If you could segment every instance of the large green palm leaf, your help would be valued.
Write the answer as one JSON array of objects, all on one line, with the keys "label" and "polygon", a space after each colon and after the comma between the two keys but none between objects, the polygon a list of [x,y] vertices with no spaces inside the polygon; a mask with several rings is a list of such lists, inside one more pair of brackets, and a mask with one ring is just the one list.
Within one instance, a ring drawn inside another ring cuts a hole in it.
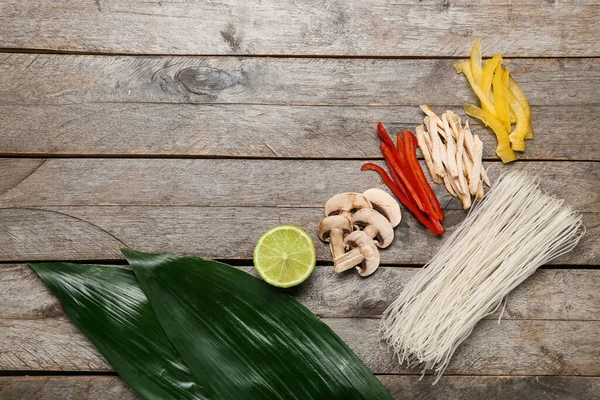
[{"label": "large green palm leaf", "polygon": [[161,254],[147,254],[128,249],[122,250],[136,273],[124,269],[63,263],[33,264],[33,268],[57,296],[70,317],[92,341],[126,382],[146,399],[296,399],[300,400],[317,399],[392,399],[385,389],[366,367],[331,329],[293,298],[240,270],[207,259]]},{"label": "large green palm leaf", "polygon": [[390,399],[389,394],[367,368],[336,334],[298,301],[245,272],[211,260],[183,256],[143,253],[123,248],[123,253],[135,272],[142,288],[147,295],[161,325],[201,385],[216,399],[295,399],[299,400],[314,399]]},{"label": "large green palm leaf", "polygon": [[71,319],[94,344],[124,380],[145,399],[207,399],[199,386],[159,324],[151,308],[132,271],[119,268],[65,263],[39,263],[30,265],[61,302],[65,311]]}]

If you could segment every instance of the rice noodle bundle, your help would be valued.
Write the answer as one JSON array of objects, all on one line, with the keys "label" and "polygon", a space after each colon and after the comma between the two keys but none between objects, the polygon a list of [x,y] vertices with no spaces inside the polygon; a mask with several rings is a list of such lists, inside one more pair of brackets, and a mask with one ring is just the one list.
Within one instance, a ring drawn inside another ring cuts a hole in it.
[{"label": "rice noodle bundle", "polygon": [[393,349],[401,364],[406,361],[409,366],[423,365],[423,372],[433,368],[437,382],[447,367],[451,357],[460,343],[468,337],[479,320],[496,311],[507,294],[535,272],[538,267],[574,249],[585,230],[581,221],[581,216],[560,200],[541,191],[536,182],[523,173],[513,172],[502,177],[485,197],[483,201],[477,205],[429,263],[414,276],[384,314],[380,328],[384,339]]}]

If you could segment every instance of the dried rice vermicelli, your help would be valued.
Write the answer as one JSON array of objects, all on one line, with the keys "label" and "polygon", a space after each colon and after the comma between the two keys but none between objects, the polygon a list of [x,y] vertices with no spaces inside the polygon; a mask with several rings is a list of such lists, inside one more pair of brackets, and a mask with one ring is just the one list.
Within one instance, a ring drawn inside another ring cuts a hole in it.
[{"label": "dried rice vermicelli", "polygon": [[469,336],[478,321],[498,308],[507,294],[531,275],[542,265],[574,248],[585,231],[579,214],[560,200],[543,192],[537,182],[524,173],[511,172],[498,180],[482,202],[477,205],[429,263],[415,275],[398,297],[385,312],[380,327],[384,340],[392,347],[401,364],[405,362],[410,366],[422,365],[424,371],[432,369],[439,381],[457,347]]}]

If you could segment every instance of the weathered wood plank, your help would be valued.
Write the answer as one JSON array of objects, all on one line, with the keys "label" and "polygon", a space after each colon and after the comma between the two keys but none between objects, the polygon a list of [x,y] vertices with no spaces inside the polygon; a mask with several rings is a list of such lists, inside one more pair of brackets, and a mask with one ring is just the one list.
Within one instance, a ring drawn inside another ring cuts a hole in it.
[{"label": "weathered wood plank", "polygon": [[0,399],[29,400],[33,399],[40,400],[140,400],[133,390],[129,388],[125,382],[117,376],[41,376],[29,377],[0,377]]},{"label": "weathered wood plank", "polygon": [[[17,155],[159,155],[256,157],[363,158],[381,157],[375,126],[379,120],[393,132],[403,129],[412,129],[422,121],[423,115],[417,106],[325,106],[230,105],[143,104],[93,104],[62,105],[0,105],[0,120],[4,121],[0,138],[0,155]],[[600,144],[596,137],[595,127],[600,125],[600,105],[583,106],[533,107],[532,117],[537,139],[528,143],[527,151],[517,156],[522,159],[600,160]],[[492,132],[478,123],[472,123],[473,131],[479,134],[484,144],[484,158],[495,158],[496,139]],[[462,115],[461,108],[453,109]]]},{"label": "weathered wood plank", "polygon": [[[146,103],[224,104],[228,103],[306,105],[389,105],[413,106],[424,104],[458,107],[477,100],[463,75],[456,74],[451,59],[376,59],[233,57],[155,57],[63,55],[49,54],[10,54],[0,54],[0,75],[5,82],[0,89],[0,103],[31,105],[37,104],[52,105],[95,102]],[[597,93],[589,88],[600,87],[600,58],[568,58],[564,59],[506,59],[504,63],[510,69],[534,106],[598,105]]]},{"label": "weathered wood plank", "polygon": [[39,168],[43,164],[45,160],[41,159],[22,159],[18,160],[14,159],[0,158],[0,196],[12,188],[16,186]]},{"label": "weathered wood plank", "polygon": [[[184,253],[219,259],[251,259],[254,246],[260,235],[273,226],[284,224],[292,224],[305,228],[315,241],[318,260],[330,260],[329,247],[319,241],[316,236],[317,225],[322,216],[322,210],[316,208],[274,207],[119,206],[70,206],[65,207],[15,208],[0,209],[0,261],[53,260],[97,260],[122,259],[119,249],[123,244],[142,251]],[[425,264],[464,218],[465,212],[457,210],[450,210],[446,212],[446,233],[442,239],[434,237],[411,216],[405,213],[400,228],[396,228],[396,239],[392,245],[381,252],[382,264]],[[600,213],[583,213],[583,221],[587,228],[587,232],[575,251],[552,261],[556,265],[600,265]]]},{"label": "weathered wood plank", "polygon": [[[369,279],[363,279],[357,273],[336,274],[330,266],[318,267],[308,280],[298,287],[288,291],[314,313],[321,317],[333,318],[348,317],[356,318],[360,317],[379,318],[391,302],[397,298],[401,291],[418,269],[414,268],[382,267]],[[538,271],[530,278],[510,294],[502,320],[523,319],[564,320],[600,320],[600,298],[596,295],[600,285],[600,270],[543,269]],[[27,318],[65,317],[59,302],[26,264],[5,264],[0,266],[0,319]],[[253,267],[239,267],[245,271],[257,276]],[[498,320],[499,311],[485,319]]]},{"label": "weathered wood plank", "polygon": [[437,385],[431,385],[427,379],[421,380],[413,376],[403,376],[387,375],[378,377],[395,399],[444,400],[450,399],[455,400],[524,400],[591,400],[596,399],[600,390],[600,378],[594,377],[579,377],[571,376],[567,377],[547,376],[531,377],[533,376],[521,377],[497,376],[492,377],[478,376],[445,376]]},{"label": "weathered wood plank", "polygon": [[588,1],[577,4],[528,0],[495,5],[428,1],[424,2],[377,0],[369,2],[323,2],[312,0],[285,2],[266,0],[241,3],[229,0],[217,3],[164,1],[144,4],[144,9],[140,10],[139,3],[127,0],[87,2],[68,0],[57,4],[40,2],[11,0],[0,3],[0,21],[3,31],[0,47],[11,48],[46,49],[69,51],[167,54],[278,54],[409,56],[465,56],[476,37],[486,37],[485,47],[509,56],[596,56],[600,54],[600,45],[597,40],[599,9]]},{"label": "weathered wood plank", "polygon": [[[13,159],[7,170],[22,174],[22,183],[15,185],[13,177],[0,187],[4,193],[0,198],[0,259],[7,261],[47,259],[121,259],[118,246],[127,245],[153,251],[188,252],[214,258],[251,258],[251,251],[258,236],[271,226],[283,223],[293,223],[306,228],[313,236],[322,214],[321,208],[327,199],[336,193],[348,191],[363,191],[370,187],[381,186],[380,178],[374,173],[360,172],[360,160],[277,160],[73,159],[52,159],[34,164],[29,159]],[[488,163],[492,180],[508,169],[521,169],[540,179],[543,188],[561,198],[565,198],[574,208],[584,212],[588,231],[578,251],[563,258],[559,263],[599,264],[597,215],[600,211],[598,187],[598,170],[595,163],[529,162],[504,166],[499,163]],[[405,211],[404,221],[396,231],[397,240],[389,250],[382,251],[383,261],[393,263],[425,263],[438,248],[440,240],[432,236]],[[446,227],[451,231],[465,216],[457,201],[451,199],[442,186],[435,186],[448,217]],[[319,259],[329,260],[328,249],[316,239]]]},{"label": "weathered wood plank", "polygon": [[[520,377],[498,376],[445,376],[439,384],[433,386],[426,380],[419,380],[419,376],[378,375],[379,379],[396,399],[444,400],[448,399],[459,400],[520,400],[525,398],[529,400],[590,400],[595,398],[600,388],[600,377],[553,376],[532,376]],[[140,399],[126,384],[123,380],[116,376],[37,376],[33,377],[0,377],[0,398],[16,400],[29,400],[33,398],[40,400],[135,400]]]},{"label": "weathered wood plank", "polygon": [[[600,372],[598,360],[600,356],[600,321],[547,321],[507,320],[498,325],[496,321],[486,320],[480,322],[472,334],[456,352],[447,370],[447,374],[512,375],[569,375],[598,376]],[[16,319],[0,320],[0,370],[95,371],[111,371],[110,367],[84,335],[69,320],[58,318],[47,318],[30,320]],[[419,374],[420,370],[408,370],[399,366],[397,360],[379,340],[378,325],[380,320],[363,318],[326,318],[325,322],[349,345],[374,373],[386,373]]]},{"label": "weathered wood plank", "polygon": [[[335,194],[350,191],[364,191],[371,187],[385,188],[378,174],[371,172],[361,172],[360,168],[364,161],[356,160],[262,160],[216,159],[49,159],[0,159],[0,166],[8,179],[0,179],[0,208],[11,207],[106,205],[120,205],[240,207],[303,207],[322,208],[326,201]],[[596,162],[532,162],[504,165],[499,162],[486,162],[485,166],[492,182],[508,170],[524,171],[540,181],[541,188],[558,197],[566,199],[571,206],[582,212],[600,212],[600,171]],[[460,203],[448,194],[444,186],[434,184],[433,187],[444,209],[462,210]]]}]

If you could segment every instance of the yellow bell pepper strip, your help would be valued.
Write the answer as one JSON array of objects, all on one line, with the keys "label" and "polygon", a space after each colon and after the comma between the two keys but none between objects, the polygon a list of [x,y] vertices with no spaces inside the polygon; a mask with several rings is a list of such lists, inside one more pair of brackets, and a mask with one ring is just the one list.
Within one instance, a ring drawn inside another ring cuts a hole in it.
[{"label": "yellow bell pepper strip", "polygon": [[491,59],[487,61],[483,70],[482,87],[484,94],[489,98],[491,93],[491,88],[494,72],[497,66],[502,64],[503,59],[500,54],[496,54]]},{"label": "yellow bell pepper strip", "polygon": [[457,62],[453,64],[453,66],[457,74],[459,74],[463,72],[462,70],[462,66],[463,62]]},{"label": "yellow bell pepper strip", "polygon": [[509,88],[503,84],[503,78],[505,74],[508,80],[508,69],[503,71],[502,65],[498,64],[493,75],[493,85],[494,105],[498,119],[502,122],[507,132],[511,132],[511,127],[509,107],[508,99],[505,95],[505,91]]},{"label": "yellow bell pepper strip", "polygon": [[[509,90],[508,87],[509,81],[512,77],[510,74],[509,69],[507,73],[505,69],[506,75],[507,76],[503,75],[502,80],[503,85],[505,89],[505,90]],[[516,115],[515,115],[513,110],[509,107],[510,121],[511,125],[516,123],[517,121]]]},{"label": "yellow bell pepper strip", "polygon": [[510,142],[509,135],[501,121],[500,121],[489,113],[474,105],[470,104],[465,104],[464,109],[466,114],[483,122],[486,126],[490,126],[496,135],[498,143],[496,149],[496,153],[504,163],[515,161],[516,157],[510,146]]},{"label": "yellow bell pepper strip", "polygon": [[530,105],[524,93],[512,76],[511,75],[508,84],[508,86],[519,102],[525,111],[527,116],[528,124],[528,131],[525,137],[526,140],[530,140],[534,139],[534,133],[531,124],[531,110]]},{"label": "yellow bell pepper strip", "polygon": [[490,97],[485,95],[481,87],[475,83],[473,75],[470,66],[469,62],[465,61],[465,62],[460,63],[461,72],[464,74],[472,88],[475,93],[479,99],[481,103],[483,109],[495,117],[497,116],[494,106]]},{"label": "yellow bell pepper strip", "polygon": [[477,38],[471,49],[470,58],[470,67],[473,75],[474,81],[478,86],[482,86],[482,78],[483,74],[482,63],[482,59],[481,38]]},{"label": "yellow bell pepper strip", "polygon": [[521,152],[525,150],[525,139],[528,129],[528,122],[526,112],[518,101],[516,97],[508,87],[504,94],[508,101],[511,108],[514,112],[517,118],[515,129],[509,134],[510,141],[512,145],[512,150]]}]

